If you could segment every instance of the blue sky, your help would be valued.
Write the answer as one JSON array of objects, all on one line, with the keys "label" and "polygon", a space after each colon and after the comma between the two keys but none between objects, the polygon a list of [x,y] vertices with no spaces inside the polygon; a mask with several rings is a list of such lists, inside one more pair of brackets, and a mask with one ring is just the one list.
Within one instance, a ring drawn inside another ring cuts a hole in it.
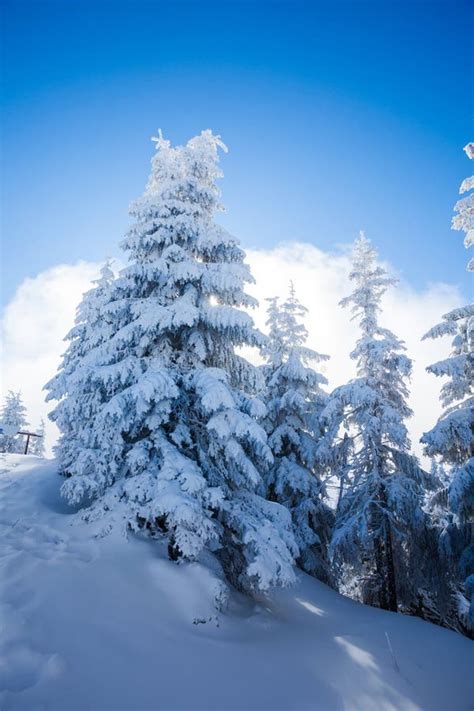
[{"label": "blue sky", "polygon": [[226,176],[222,184],[227,213],[221,220],[248,247],[269,247],[286,240],[305,240],[327,250],[352,240],[363,227],[379,249],[417,289],[438,280],[458,284],[467,295],[473,288],[465,271],[467,257],[460,234],[449,229],[459,184],[472,167],[461,149],[473,136],[472,65],[472,11],[464,1],[402,2],[214,2],[73,0],[49,2],[4,0],[2,113],[3,175],[2,219],[4,272],[3,295],[7,300],[21,281],[55,264],[119,254],[118,244],[128,224],[127,206],[144,188],[153,147],[149,139],[160,126],[172,142],[182,142],[207,127],[222,135],[231,152],[222,160]]}]

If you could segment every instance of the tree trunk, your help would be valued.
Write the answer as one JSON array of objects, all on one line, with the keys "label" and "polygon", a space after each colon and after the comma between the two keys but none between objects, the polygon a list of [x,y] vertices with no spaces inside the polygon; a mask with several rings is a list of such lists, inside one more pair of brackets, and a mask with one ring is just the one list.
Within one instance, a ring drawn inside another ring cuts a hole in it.
[{"label": "tree trunk", "polygon": [[[386,599],[387,605],[386,609],[397,612],[398,608],[396,584],[396,577],[392,541],[390,520],[386,514],[384,514],[383,527],[383,543],[385,563],[385,571]],[[387,507],[387,498],[385,488],[382,484],[380,495],[381,502],[384,509]]]},{"label": "tree trunk", "polygon": [[371,519],[371,527],[374,532],[377,532],[374,541],[374,551],[379,607],[386,610],[397,612],[398,608],[396,585],[396,577],[389,517],[384,513],[387,503],[386,493],[382,484],[377,495],[378,503],[374,508]]},{"label": "tree trunk", "polygon": [[390,522],[386,518],[384,527],[385,531],[385,553],[386,561],[387,583],[387,594],[386,596],[388,605],[386,609],[396,612],[398,611],[398,607],[395,570],[391,532]]},{"label": "tree trunk", "polygon": [[375,566],[378,603],[380,608],[387,610],[389,609],[387,596],[385,560],[383,540],[381,536],[378,536],[374,541]]}]

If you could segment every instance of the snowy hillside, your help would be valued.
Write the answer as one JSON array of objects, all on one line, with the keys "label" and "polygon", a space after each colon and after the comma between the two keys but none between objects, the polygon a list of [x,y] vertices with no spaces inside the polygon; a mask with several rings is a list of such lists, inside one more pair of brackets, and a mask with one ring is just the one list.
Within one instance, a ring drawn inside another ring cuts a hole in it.
[{"label": "snowy hillside", "polygon": [[226,613],[215,614],[212,603],[214,581],[206,569],[196,564],[175,565],[164,558],[158,543],[112,536],[92,540],[92,529],[81,522],[59,497],[59,480],[53,462],[17,455],[2,455],[0,466],[0,577],[1,581],[0,700],[1,711],[43,709],[49,711],[190,710],[333,710],[382,711],[390,709],[460,711],[473,708],[472,641],[422,621],[358,605],[301,573],[294,589],[276,592],[268,603],[257,605],[236,594]]}]

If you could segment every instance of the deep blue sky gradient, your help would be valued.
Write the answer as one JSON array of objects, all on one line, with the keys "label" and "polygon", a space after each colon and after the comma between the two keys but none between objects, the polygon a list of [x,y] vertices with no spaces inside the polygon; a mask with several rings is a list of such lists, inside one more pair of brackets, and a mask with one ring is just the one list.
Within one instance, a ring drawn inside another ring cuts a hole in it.
[{"label": "deep blue sky gradient", "polygon": [[2,221],[5,298],[9,298],[21,280],[57,263],[119,255],[118,244],[128,224],[127,206],[145,187],[153,146],[149,139],[160,126],[173,142],[183,142],[206,127],[222,135],[231,152],[222,160],[226,176],[222,184],[227,213],[221,220],[248,247],[269,247],[286,240],[306,240],[327,250],[352,240],[361,227],[407,280],[419,288],[438,280],[459,284],[466,294],[473,288],[465,269],[467,258],[460,234],[449,229],[459,184],[472,168],[461,148],[474,137],[472,5],[461,0],[378,2],[247,2],[79,0],[8,0],[2,4],[3,23],[2,141],[3,157]]}]

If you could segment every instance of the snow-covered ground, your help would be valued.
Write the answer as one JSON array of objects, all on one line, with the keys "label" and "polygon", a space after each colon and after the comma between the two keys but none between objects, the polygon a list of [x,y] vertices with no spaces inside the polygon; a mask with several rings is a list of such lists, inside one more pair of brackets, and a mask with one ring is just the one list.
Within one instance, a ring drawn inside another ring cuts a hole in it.
[{"label": "snow-covered ground", "polygon": [[198,564],[176,565],[164,559],[159,543],[114,535],[93,540],[92,531],[61,501],[54,462],[18,455],[1,455],[0,468],[0,710],[91,711],[245,710],[384,711],[389,709],[461,711],[474,707],[473,645],[467,638],[418,620],[365,607],[346,599],[302,573],[295,588],[275,593],[267,603],[257,604],[235,594],[226,613],[215,614],[212,603],[214,582],[207,570]]}]

